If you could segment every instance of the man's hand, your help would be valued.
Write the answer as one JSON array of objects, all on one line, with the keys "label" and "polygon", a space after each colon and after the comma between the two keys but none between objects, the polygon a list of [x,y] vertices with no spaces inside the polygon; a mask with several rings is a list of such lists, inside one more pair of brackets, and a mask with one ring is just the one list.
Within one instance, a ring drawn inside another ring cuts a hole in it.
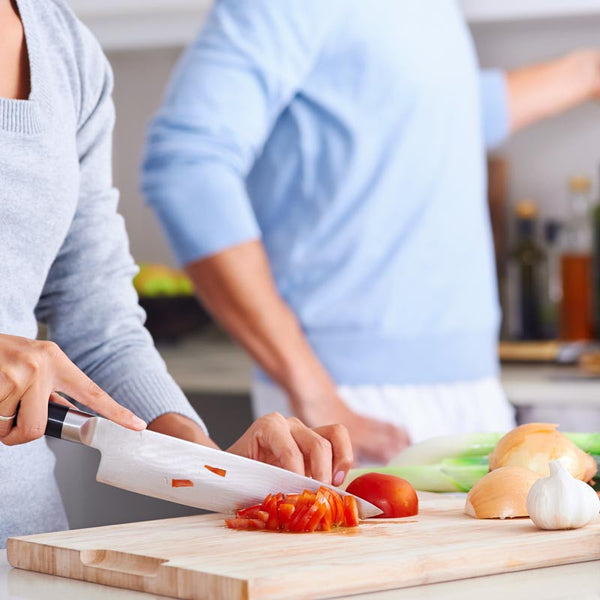
[{"label": "man's hand", "polygon": [[600,100],[600,50],[594,49],[577,50],[565,58],[576,64],[579,71],[579,77],[583,83],[583,87],[588,90],[587,94],[589,99]]},{"label": "man's hand", "polygon": [[347,473],[353,462],[352,446],[346,429],[340,425],[330,425],[310,429],[295,417],[285,418],[278,413],[271,413],[256,420],[237,442],[228,449],[229,452],[278,466],[299,474],[308,476],[323,482],[339,485],[343,482]]},{"label": "man's hand", "polygon": [[512,133],[541,119],[556,115],[585,101],[593,99],[600,100],[600,51],[596,49],[580,49],[551,61],[525,67],[508,72],[507,77],[509,110]]},{"label": "man's hand", "polygon": [[314,426],[324,423],[333,422],[343,424],[347,429],[358,461],[376,462],[385,464],[404,448],[410,445],[410,438],[405,429],[392,424],[360,415],[349,408],[339,396],[333,384],[326,381],[324,386],[318,391],[310,391],[306,385],[302,391],[302,397],[292,397],[291,400],[294,411],[306,423],[310,426]]},{"label": "man's hand", "polygon": [[[0,334],[0,418],[0,441],[6,445],[15,445],[25,443],[41,437],[44,433],[46,425],[49,399],[57,403],[69,405],[64,399],[54,392],[63,392],[89,408],[123,426],[137,430],[145,429],[146,424],[127,409],[121,406],[91,380],[52,342],[39,341],[21,337]],[[13,427],[13,418],[17,409],[20,405],[18,423]]]}]

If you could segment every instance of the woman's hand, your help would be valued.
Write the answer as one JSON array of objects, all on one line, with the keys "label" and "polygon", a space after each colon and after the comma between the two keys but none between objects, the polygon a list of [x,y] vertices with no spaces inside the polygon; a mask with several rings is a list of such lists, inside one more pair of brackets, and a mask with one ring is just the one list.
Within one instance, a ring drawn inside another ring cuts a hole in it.
[{"label": "woman's hand", "polygon": [[[0,334],[0,418],[0,441],[6,445],[15,445],[25,443],[41,437],[45,431],[49,398],[60,404],[70,404],[54,392],[62,392],[102,415],[123,426],[136,430],[143,430],[147,425],[127,409],[117,403],[72,363],[56,344],[50,342],[33,340],[26,338]],[[13,427],[13,418],[20,403],[18,424]]]},{"label": "woman's hand", "polygon": [[302,475],[308,476],[328,484],[339,485],[343,482],[347,473],[353,462],[352,446],[346,428],[341,425],[330,425],[310,429],[295,417],[285,418],[278,413],[271,413],[256,420],[237,442],[227,450],[232,453],[275,465]]}]

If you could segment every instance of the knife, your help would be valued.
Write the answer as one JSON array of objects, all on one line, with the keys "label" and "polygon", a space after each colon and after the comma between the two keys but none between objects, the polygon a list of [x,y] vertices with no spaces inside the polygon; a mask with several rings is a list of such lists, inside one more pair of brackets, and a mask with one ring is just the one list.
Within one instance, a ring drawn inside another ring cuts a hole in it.
[{"label": "knife", "polygon": [[[342,496],[352,495],[336,487],[291,472],[278,467],[148,430],[132,431],[106,419],[50,402],[48,406],[48,417],[45,435],[89,446],[100,451],[101,458],[96,481],[145,495],[215,512],[228,513],[262,502],[269,493],[299,493],[304,490],[317,491],[320,486],[330,488]],[[356,496],[360,517],[364,519],[381,514],[382,510]]]}]

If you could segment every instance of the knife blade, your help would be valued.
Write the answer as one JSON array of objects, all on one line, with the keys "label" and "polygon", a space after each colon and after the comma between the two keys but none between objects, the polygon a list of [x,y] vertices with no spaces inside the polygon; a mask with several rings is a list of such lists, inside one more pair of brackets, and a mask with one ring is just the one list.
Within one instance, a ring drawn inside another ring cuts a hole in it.
[{"label": "knife blade", "polygon": [[[215,512],[229,513],[262,502],[267,495],[277,493],[299,493],[304,490],[317,491],[322,484],[343,496],[352,495],[340,489],[278,467],[148,430],[138,431],[129,430],[109,420],[50,402],[45,435],[85,445],[100,451],[101,459],[96,478],[99,482],[145,495]],[[382,510],[356,496],[360,518],[368,518],[381,514]]]}]

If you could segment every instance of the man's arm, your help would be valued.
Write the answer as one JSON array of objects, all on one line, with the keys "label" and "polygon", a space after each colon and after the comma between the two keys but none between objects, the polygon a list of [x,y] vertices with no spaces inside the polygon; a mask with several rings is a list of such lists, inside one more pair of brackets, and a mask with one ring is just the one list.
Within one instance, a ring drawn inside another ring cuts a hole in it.
[{"label": "man's arm", "polygon": [[590,99],[600,99],[600,50],[578,50],[555,60],[518,69],[507,73],[507,87],[510,130],[514,132],[544,118],[551,117]]},{"label": "man's arm", "polygon": [[386,462],[410,442],[404,430],[389,424],[364,417],[351,411],[338,396],[335,385],[309,345],[295,316],[280,296],[275,286],[263,246],[259,241],[250,241],[228,249],[210,257],[188,264],[186,270],[193,280],[198,294],[213,315],[245,348],[265,371],[287,392],[294,413],[309,426],[314,427],[330,423],[342,423],[348,430],[356,452],[360,456]]}]

